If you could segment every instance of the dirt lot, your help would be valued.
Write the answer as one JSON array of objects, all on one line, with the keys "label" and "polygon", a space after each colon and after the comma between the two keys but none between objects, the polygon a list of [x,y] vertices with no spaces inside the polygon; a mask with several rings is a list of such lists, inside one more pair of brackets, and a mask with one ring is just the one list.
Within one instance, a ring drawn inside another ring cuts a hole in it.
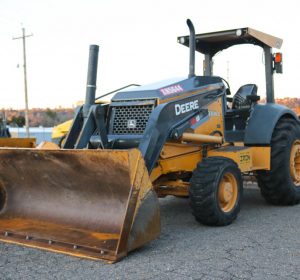
[{"label": "dirt lot", "polygon": [[288,207],[276,207],[267,205],[261,197],[258,188],[245,189],[242,210],[237,221],[230,226],[223,228],[213,228],[200,225],[196,222],[190,213],[187,199],[182,199],[171,197],[161,200],[162,218],[162,236],[148,245],[132,253],[122,261],[113,265],[109,265],[102,262],[90,261],[62,255],[0,243],[0,279],[157,279],[273,279],[300,279],[300,206]]}]

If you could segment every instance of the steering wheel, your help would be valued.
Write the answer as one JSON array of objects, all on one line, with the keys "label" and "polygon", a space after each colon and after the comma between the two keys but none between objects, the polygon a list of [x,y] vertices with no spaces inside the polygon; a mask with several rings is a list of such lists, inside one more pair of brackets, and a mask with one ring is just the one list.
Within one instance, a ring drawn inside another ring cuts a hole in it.
[{"label": "steering wheel", "polygon": [[228,84],[227,80],[223,79],[225,78],[220,77],[222,81],[226,84],[227,88],[226,89],[226,95],[231,95],[231,92],[229,82]]}]

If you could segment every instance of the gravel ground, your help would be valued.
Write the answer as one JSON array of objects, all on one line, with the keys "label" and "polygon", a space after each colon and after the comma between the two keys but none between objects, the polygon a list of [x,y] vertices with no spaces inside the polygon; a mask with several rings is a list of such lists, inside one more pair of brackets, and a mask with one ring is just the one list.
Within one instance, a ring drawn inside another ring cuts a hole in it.
[{"label": "gravel ground", "polygon": [[300,279],[300,206],[288,207],[276,207],[267,205],[261,197],[258,188],[247,188],[244,193],[243,206],[237,222],[227,227],[216,228],[199,225],[191,215],[187,199],[169,197],[161,200],[162,224],[162,232],[160,238],[132,253],[121,262],[111,265],[101,262],[85,260],[59,254],[0,243],[0,279],[123,279],[255,279],[281,279]]}]

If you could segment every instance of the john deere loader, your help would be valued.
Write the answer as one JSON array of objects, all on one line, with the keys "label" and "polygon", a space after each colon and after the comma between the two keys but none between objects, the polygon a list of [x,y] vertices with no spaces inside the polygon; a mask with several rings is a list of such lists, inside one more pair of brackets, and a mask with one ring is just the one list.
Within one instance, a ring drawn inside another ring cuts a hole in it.
[{"label": "john deere loader", "polygon": [[[67,136],[61,149],[0,149],[0,240],[77,256],[114,262],[125,256],[129,252],[158,237],[160,232],[160,214],[158,198],[171,195],[189,198],[192,212],[198,222],[211,226],[223,226],[231,224],[237,217],[240,210],[243,190],[243,175],[255,175],[263,197],[270,203],[276,205],[294,205],[300,202],[300,123],[294,112],[283,106],[274,104],[273,73],[282,71],[281,53],[273,54],[272,49],[281,47],[282,40],[250,28],[243,28],[196,35],[192,22],[188,19],[189,35],[177,38],[180,44],[189,47],[190,53],[189,73],[187,78],[169,80],[146,86],[140,86],[120,91],[106,104],[95,103],[98,50],[98,46],[92,45],[90,49],[87,85],[85,103],[77,112]],[[228,83],[221,77],[213,76],[212,60],[215,54],[229,47],[242,44],[253,44],[263,48],[265,59],[266,89],[266,104],[258,104],[257,85],[251,84],[242,85],[231,97]],[[203,76],[195,76],[195,50],[205,55]]]}]

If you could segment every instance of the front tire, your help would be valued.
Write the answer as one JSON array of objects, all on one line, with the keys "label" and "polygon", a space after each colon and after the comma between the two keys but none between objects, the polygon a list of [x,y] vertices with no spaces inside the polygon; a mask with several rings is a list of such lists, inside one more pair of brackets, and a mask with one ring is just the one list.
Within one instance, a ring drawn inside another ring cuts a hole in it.
[{"label": "front tire", "polygon": [[276,205],[294,205],[300,203],[300,124],[295,119],[285,118],[281,118],[278,122],[273,132],[271,143],[271,171],[257,171],[257,178],[262,195],[268,203]]},{"label": "front tire", "polygon": [[241,173],[236,163],[230,159],[219,157],[211,157],[203,159],[203,160],[194,171],[190,183],[190,204],[193,214],[198,222],[206,225],[215,226],[223,226],[231,224],[236,219],[239,212],[243,190]]}]

